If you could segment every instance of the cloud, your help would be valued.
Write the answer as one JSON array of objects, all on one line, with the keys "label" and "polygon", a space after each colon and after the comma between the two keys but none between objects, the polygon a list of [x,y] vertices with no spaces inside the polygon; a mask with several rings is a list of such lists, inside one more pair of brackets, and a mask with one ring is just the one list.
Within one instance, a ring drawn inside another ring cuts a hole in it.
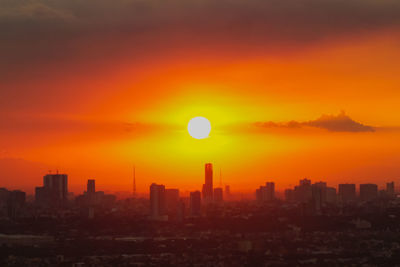
[{"label": "cloud", "polygon": [[352,120],[343,110],[340,114],[336,115],[323,115],[317,119],[304,122],[292,121],[280,123],[268,121],[269,122],[258,122],[254,125],[258,127],[269,128],[288,128],[292,129],[295,128],[312,127],[324,129],[333,132],[374,132],[375,128],[371,126],[365,125],[356,121]]},{"label": "cloud", "polygon": [[[208,0],[197,1],[175,0],[170,1],[160,0],[92,0],[80,1],[60,0],[56,1],[38,0],[0,0],[0,70],[8,70],[13,63],[20,68],[26,66],[25,71],[31,70],[30,65],[54,60],[61,62],[79,58],[86,55],[82,60],[111,56],[119,52],[125,57],[128,53],[135,57],[141,54],[151,55],[155,52],[167,54],[171,49],[192,49],[196,51],[200,48],[221,52],[241,49],[248,53],[255,51],[265,53],[275,53],[274,49],[298,51],[303,47],[322,40],[373,33],[378,30],[392,29],[400,27],[400,2],[395,0],[295,0],[224,0],[220,1]],[[82,47],[88,48],[82,53]]]}]

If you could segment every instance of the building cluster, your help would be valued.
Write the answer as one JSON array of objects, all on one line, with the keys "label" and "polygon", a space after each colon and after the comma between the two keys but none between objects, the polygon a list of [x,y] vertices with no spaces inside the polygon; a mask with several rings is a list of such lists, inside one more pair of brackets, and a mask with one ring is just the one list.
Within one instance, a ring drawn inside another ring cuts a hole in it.
[{"label": "building cluster", "polygon": [[[357,202],[367,202],[374,201],[378,199],[393,199],[395,196],[395,186],[393,181],[386,184],[386,190],[378,190],[378,186],[375,184],[360,184],[358,192],[357,192],[355,184],[338,184],[338,193],[336,188],[327,186],[327,183],[322,181],[313,183],[308,179],[303,179],[299,181],[299,185],[295,186],[294,189],[286,189],[284,193],[286,202],[291,203],[303,203],[312,204],[313,209],[318,210],[327,205],[345,204],[349,204]],[[272,182],[266,182],[265,186],[260,186],[256,191],[256,199],[258,203],[268,203],[276,200],[275,195],[275,184]]]},{"label": "building cluster", "polygon": [[188,200],[181,198],[179,194],[179,189],[166,189],[165,186],[153,183],[150,187],[150,217],[155,220],[165,220],[173,218],[180,220],[182,220],[186,213],[186,206],[188,205],[189,216],[194,217],[201,216],[204,206],[215,205],[221,204],[224,199],[224,194],[228,199],[230,195],[230,188],[227,184],[225,188],[225,193],[222,187],[213,187],[213,165],[210,163],[205,163],[205,182],[202,187],[202,191],[196,191],[190,192],[190,196]]},{"label": "building cluster", "polygon": [[[182,221],[186,218],[201,217],[219,206],[223,206],[224,200],[231,199],[230,188],[227,184],[223,190],[221,181],[219,187],[214,187],[214,172],[212,163],[205,163],[204,182],[202,189],[190,192],[188,196],[181,196],[178,188],[167,188],[163,185],[154,183],[150,185],[149,199],[141,207],[145,207],[150,219],[158,221]],[[360,184],[357,191],[356,184],[339,184],[337,188],[328,186],[326,182],[317,182],[313,183],[308,179],[303,179],[292,189],[284,190],[285,203],[301,204],[301,208],[318,212],[329,206],[336,205],[345,205],[355,203],[364,203],[373,202],[378,199],[394,199],[396,195],[394,182],[387,183],[385,190],[378,190],[377,184]],[[93,218],[99,207],[109,209],[115,208],[116,196],[96,190],[96,182],[93,178],[87,181],[86,191],[74,198],[68,190],[68,174],[46,174],[43,178],[43,185],[35,188],[35,197],[34,206],[41,208],[52,208],[56,210],[61,207],[81,207],[87,217]],[[10,191],[0,188],[0,216],[17,217],[25,205],[25,193],[20,191]],[[278,199],[274,182],[268,181],[255,191],[256,203],[260,204],[271,203],[276,203]],[[133,200],[136,200],[135,179],[134,181]]]},{"label": "building cluster", "polygon": [[35,197],[36,203],[44,206],[47,205],[53,205],[55,206],[64,205],[67,203],[68,195],[68,176],[65,174],[60,174],[48,174],[43,177],[43,187],[35,187]]}]

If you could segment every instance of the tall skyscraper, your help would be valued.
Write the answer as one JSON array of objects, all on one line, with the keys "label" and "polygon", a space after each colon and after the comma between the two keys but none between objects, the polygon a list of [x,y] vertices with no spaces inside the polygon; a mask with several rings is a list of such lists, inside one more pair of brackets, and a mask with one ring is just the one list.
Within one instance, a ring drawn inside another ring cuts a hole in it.
[{"label": "tall skyscraper", "polygon": [[91,205],[96,203],[96,199],[95,181],[95,179],[89,179],[87,182],[87,189],[86,196],[87,204]]},{"label": "tall skyscraper", "polygon": [[87,182],[87,193],[90,194],[94,194],[96,192],[95,187],[95,180],[93,179],[89,179]]},{"label": "tall skyscraper", "polygon": [[370,201],[376,199],[378,196],[378,188],[376,184],[360,184],[360,200],[365,201]]},{"label": "tall skyscraper", "polygon": [[395,195],[395,185],[393,181],[392,182],[386,183],[386,191],[388,196],[390,197],[394,197]]},{"label": "tall skyscraper", "polygon": [[152,219],[160,220],[164,219],[165,216],[166,218],[166,202],[165,191],[165,187],[164,185],[160,185],[153,183],[150,187],[150,215]]},{"label": "tall skyscraper", "polygon": [[205,166],[205,183],[204,183],[202,192],[203,194],[203,199],[205,203],[209,203],[213,201],[213,168],[212,163],[206,163]]},{"label": "tall skyscraper", "polygon": [[322,206],[326,203],[327,195],[327,186],[326,182],[317,182],[313,184],[312,185],[312,196],[314,204],[314,206],[316,210],[320,210]]},{"label": "tall skyscraper", "polygon": [[338,189],[339,192],[338,192],[340,200],[344,203],[346,203],[351,202],[356,200],[356,188],[355,184],[339,184]]},{"label": "tall skyscraper", "polygon": [[190,193],[190,207],[189,205],[190,211],[190,216],[200,216],[201,214],[201,195],[200,191],[195,191]]},{"label": "tall skyscraper", "polygon": [[67,201],[68,191],[68,176],[65,174],[48,174],[43,177],[43,187],[37,187],[35,191],[35,197],[38,202],[43,204],[54,205],[64,203]]}]

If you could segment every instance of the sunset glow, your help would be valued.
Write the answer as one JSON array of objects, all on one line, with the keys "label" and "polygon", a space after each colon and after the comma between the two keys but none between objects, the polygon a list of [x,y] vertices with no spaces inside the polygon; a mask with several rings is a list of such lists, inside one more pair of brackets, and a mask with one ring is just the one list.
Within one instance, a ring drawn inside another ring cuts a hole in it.
[{"label": "sunset glow", "polygon": [[[400,171],[400,118],[399,114],[400,84],[398,69],[400,58],[400,22],[396,13],[400,6],[392,1],[357,1],[357,5],[312,0],[295,8],[288,3],[277,4],[273,1],[232,1],[229,10],[211,0],[199,6],[189,1],[181,4],[154,0],[149,2],[128,1],[106,2],[94,9],[89,3],[64,1],[59,4],[40,1],[37,5],[9,3],[0,14],[0,19],[9,26],[9,31],[1,33],[0,60],[0,171],[6,187],[22,186],[30,193],[45,172],[58,169],[68,173],[71,178],[71,191],[82,186],[89,177],[95,177],[99,185],[116,190],[130,190],[132,161],[136,163],[138,191],[145,192],[154,179],[185,190],[197,189],[201,183],[203,163],[210,162],[224,171],[224,183],[249,192],[268,177],[276,179],[277,189],[296,183],[302,177],[325,180],[334,185],[350,179],[355,182],[362,179],[381,184],[380,177],[398,179]],[[196,116],[202,116],[211,122],[212,129],[190,130],[187,123]]]}]

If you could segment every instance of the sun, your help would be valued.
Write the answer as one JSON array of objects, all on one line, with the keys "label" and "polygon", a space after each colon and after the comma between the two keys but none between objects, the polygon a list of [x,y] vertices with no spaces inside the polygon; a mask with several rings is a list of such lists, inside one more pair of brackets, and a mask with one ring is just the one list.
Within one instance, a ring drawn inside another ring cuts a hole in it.
[{"label": "sun", "polygon": [[199,116],[193,118],[189,121],[188,126],[187,128],[190,135],[191,136],[196,139],[203,139],[208,137],[210,133],[211,129],[211,124],[208,119],[204,117]]}]

